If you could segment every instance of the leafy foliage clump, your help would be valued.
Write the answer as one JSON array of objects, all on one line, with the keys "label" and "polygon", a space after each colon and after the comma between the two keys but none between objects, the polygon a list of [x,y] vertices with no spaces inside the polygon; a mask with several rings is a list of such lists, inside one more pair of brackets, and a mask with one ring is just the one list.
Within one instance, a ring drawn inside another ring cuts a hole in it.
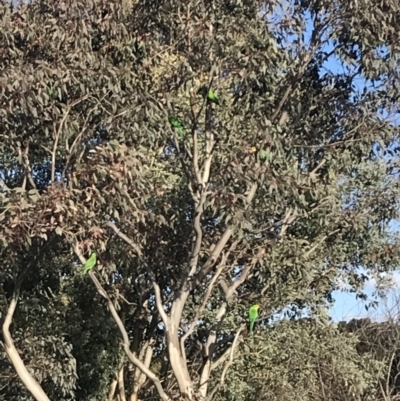
[{"label": "leafy foliage clump", "polygon": [[356,350],[360,339],[345,332],[341,333],[335,324],[329,323],[323,324],[310,318],[298,321],[287,321],[267,328],[261,335],[257,335],[252,343],[246,343],[241,347],[239,356],[236,360],[234,369],[227,375],[225,391],[221,393],[218,399],[241,400],[245,397],[250,400],[285,400],[308,401],[325,399],[330,400],[358,400],[373,394],[378,387],[379,381],[385,375],[382,363],[374,359],[371,350],[362,355]]},{"label": "leafy foliage clump", "polygon": [[[399,217],[398,125],[394,116],[399,102],[397,21],[400,12],[396,1],[357,0],[271,2],[231,0],[197,1],[34,0],[14,6],[0,1],[0,207],[1,311],[4,352],[15,367],[0,378],[8,397],[29,397],[18,383],[19,378],[37,401],[129,397],[131,401],[147,398],[202,400],[221,397],[254,397],[261,392],[271,398],[287,398],[295,387],[298,399],[315,399],[320,392],[333,399],[333,388],[340,385],[347,400],[370,391],[378,365],[355,354],[353,341],[329,325],[317,327],[285,322],[271,329],[266,318],[281,311],[289,319],[307,314],[322,323],[336,289],[345,287],[364,298],[363,287],[367,279],[398,268],[400,257],[399,236],[390,232],[390,222]],[[261,305],[261,324],[253,340],[245,334],[248,308],[254,303]],[[84,276],[80,269],[94,251],[99,263]],[[241,371],[249,372],[256,366],[251,382],[241,376]],[[327,71],[326,66],[336,60],[341,70]],[[294,363],[279,347],[282,340]],[[210,101],[209,93],[215,93],[219,101]]]}]

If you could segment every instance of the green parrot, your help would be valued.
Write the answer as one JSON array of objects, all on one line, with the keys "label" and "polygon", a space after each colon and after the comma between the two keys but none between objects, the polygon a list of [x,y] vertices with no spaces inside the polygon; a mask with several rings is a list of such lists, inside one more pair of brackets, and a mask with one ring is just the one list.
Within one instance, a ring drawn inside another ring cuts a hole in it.
[{"label": "green parrot", "polygon": [[175,117],[171,117],[173,116],[169,117],[169,121],[172,127],[176,129],[178,133],[179,137],[183,138],[183,126],[181,122]]},{"label": "green parrot", "polygon": [[97,257],[96,253],[92,253],[89,259],[87,259],[87,260],[83,266],[83,275],[87,274],[89,270],[90,270],[95,266],[97,261]]},{"label": "green parrot", "polygon": [[210,89],[207,96],[208,100],[219,105],[221,104],[219,99],[216,93],[211,89]]},{"label": "green parrot", "polygon": [[[260,153],[260,158],[263,159],[269,159],[270,155],[270,153],[269,152],[265,150],[261,150]],[[251,153],[256,153],[258,151],[257,147],[254,146],[249,149],[250,154]]]},{"label": "green parrot", "polygon": [[258,317],[258,311],[260,307],[260,305],[256,304],[252,306],[251,306],[249,310],[250,331],[250,334],[254,333],[253,332],[255,322]]},{"label": "green parrot", "polygon": [[265,150],[262,150],[261,153],[261,158],[266,159],[270,158],[269,157],[269,152]]}]

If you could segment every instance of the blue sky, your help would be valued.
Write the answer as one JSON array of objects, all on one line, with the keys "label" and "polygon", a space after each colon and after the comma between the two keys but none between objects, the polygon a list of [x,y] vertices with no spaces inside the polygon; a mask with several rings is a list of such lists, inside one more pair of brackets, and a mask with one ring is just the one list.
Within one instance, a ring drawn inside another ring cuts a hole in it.
[{"label": "blue sky", "polygon": [[[400,270],[396,270],[391,275],[393,284],[392,288],[387,291],[384,298],[376,296],[376,283],[374,279],[370,279],[365,285],[365,293],[368,297],[367,301],[360,300],[353,294],[342,291],[337,291],[333,294],[335,302],[330,311],[330,315],[334,321],[351,320],[352,318],[369,317],[373,320],[383,320],[393,316],[399,314],[400,310]],[[394,220],[390,225],[390,230],[393,232],[400,232],[400,223]],[[376,308],[372,308],[368,310],[365,307],[367,303],[372,300],[377,300],[378,304]]]},{"label": "blue sky", "polygon": [[367,311],[365,307],[366,302],[361,300],[356,299],[355,295],[343,292],[337,291],[334,293],[335,302],[330,311],[330,315],[334,321],[351,320],[352,318],[369,317],[373,320],[384,320],[390,316],[397,315],[399,307],[398,305],[400,293],[400,275],[397,270],[394,274],[395,287],[388,292],[385,298],[375,298],[374,294],[375,290],[373,283],[366,285],[365,292],[368,296],[370,300],[377,300],[379,305],[375,308],[371,308]]}]

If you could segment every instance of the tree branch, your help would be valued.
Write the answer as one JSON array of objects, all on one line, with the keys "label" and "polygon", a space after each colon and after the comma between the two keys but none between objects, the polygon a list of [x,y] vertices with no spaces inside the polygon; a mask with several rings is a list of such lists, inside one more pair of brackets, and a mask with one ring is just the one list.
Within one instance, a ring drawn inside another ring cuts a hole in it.
[{"label": "tree branch", "polygon": [[[112,301],[94,274],[93,270],[90,270],[88,274],[93,282],[98,292],[102,297],[106,299],[108,307],[115,322],[120,331],[122,337],[124,350],[129,360],[137,367],[153,382],[157,389],[159,395],[163,401],[170,401],[170,397],[165,393],[160,380],[154,373],[131,352],[130,347],[130,343],[128,334],[122,321],[118,314]],[[83,265],[86,261],[81,252],[77,244],[73,249],[80,260]]]},{"label": "tree branch", "polygon": [[[131,239],[117,228],[115,224],[111,222],[107,222],[104,226],[110,227],[116,234],[118,236],[128,244],[132,247],[132,248],[137,254],[139,258],[142,258],[142,252],[138,245]],[[168,323],[169,319],[166,313],[163,308],[161,293],[159,285],[153,280],[153,287],[155,292],[156,302],[156,306],[159,313],[165,325],[169,324]]]},{"label": "tree branch", "polygon": [[[193,392],[193,387],[191,382],[189,373],[182,354],[178,334],[179,324],[180,320],[174,318],[174,311],[172,311],[169,318],[165,311],[164,312],[160,288],[153,278],[153,286],[155,291],[156,303],[157,309],[164,323],[167,335],[169,358],[182,395],[186,394],[190,398]],[[114,230],[117,235],[124,240],[141,254],[140,250],[134,242],[124,234],[117,229],[117,231]],[[91,276],[92,280],[96,279],[93,273]],[[107,225],[113,228],[113,223],[107,224]],[[137,366],[143,371],[138,364],[131,361]],[[172,322],[178,321],[177,325]],[[148,374],[147,375],[150,379],[154,381]],[[163,392],[160,382],[159,386]],[[115,316],[119,319],[118,315]]]},{"label": "tree branch", "polygon": [[13,342],[10,331],[10,327],[15,310],[18,302],[20,287],[24,278],[28,271],[28,266],[23,272],[17,281],[11,301],[4,321],[2,327],[2,331],[5,343],[5,350],[17,374],[27,389],[36,401],[51,401],[48,397],[41,386],[29,372],[21,358]]},{"label": "tree branch", "polygon": [[340,229],[337,229],[335,230],[321,238],[318,242],[305,253],[304,256],[306,258],[318,248],[329,236],[333,235],[338,232],[340,232]]},{"label": "tree branch", "polygon": [[203,312],[208,301],[212,293],[214,286],[216,282],[223,270],[226,266],[226,262],[229,255],[231,251],[237,245],[238,241],[235,241],[232,245],[230,250],[223,256],[218,268],[209,285],[206,294],[202,303],[199,309],[198,309],[194,318],[190,324],[189,330],[181,337],[181,349],[183,356],[186,362],[185,343],[186,340],[194,330],[196,326],[198,320]]},{"label": "tree branch", "polygon": [[230,356],[230,358],[228,362],[225,366],[222,373],[221,377],[220,382],[213,390],[209,396],[207,397],[207,401],[211,401],[216,393],[224,384],[225,377],[228,369],[233,363],[233,359],[234,353],[240,334],[245,327],[245,325],[242,325],[237,332],[234,339],[233,343],[231,347]]},{"label": "tree branch", "polygon": [[6,184],[4,180],[0,177],[0,188],[4,190],[10,190],[10,189]]},{"label": "tree branch", "polygon": [[53,149],[51,153],[51,164],[52,162],[51,169],[51,182],[53,183],[55,179],[56,157],[56,153],[59,141],[63,127],[68,116],[73,107],[80,103],[84,100],[87,99],[88,95],[86,95],[81,98],[73,102],[69,105],[67,107],[60,122],[60,124],[57,130],[55,130]]},{"label": "tree branch", "polygon": [[211,372],[211,365],[216,345],[217,337],[217,333],[220,325],[225,315],[226,315],[228,303],[227,302],[223,302],[218,311],[216,316],[215,321],[206,342],[204,346],[205,353],[204,357],[207,358],[203,367],[200,379],[200,384],[199,391],[202,397],[205,398],[207,393],[209,377]]},{"label": "tree branch", "polygon": [[[194,127],[192,131],[193,141],[193,167],[195,174],[196,179],[198,184],[200,184],[201,180],[201,178],[199,166],[199,154],[198,137],[196,133]],[[194,116],[193,108],[192,106],[192,113]]]},{"label": "tree branch", "polygon": [[[167,335],[169,342],[168,348],[170,355],[170,360],[182,395],[187,391],[191,394],[192,390],[189,373],[187,369],[181,344],[178,337],[178,330],[184,306],[188,296],[191,290],[198,281],[202,279],[215,264],[233,233],[232,229],[228,228],[222,235],[205,263],[200,271],[194,277],[189,275],[190,281],[189,285],[183,286],[172,305],[170,316],[169,318],[163,308],[160,288],[154,280],[153,285],[155,292],[157,308],[166,327]],[[213,351],[210,343],[215,343],[217,329],[219,324],[226,312],[226,301],[221,307],[217,315],[217,321],[211,334],[207,342],[208,346],[208,352],[210,356],[207,367],[203,371],[202,377],[207,376],[206,383],[209,375]],[[131,246],[141,258],[142,253],[135,243],[118,229],[111,221],[105,224],[111,228],[122,239]],[[238,281],[233,284],[229,290],[231,295],[245,279],[254,263],[252,263],[243,270],[242,276]],[[245,199],[244,210],[248,208],[255,195],[258,185],[254,183],[249,190]],[[204,384],[201,393],[206,394],[207,388]],[[92,279],[95,279],[93,272],[89,272]],[[195,245],[202,242],[195,241]],[[194,263],[190,271],[193,272]]]},{"label": "tree branch", "polygon": [[[193,244],[191,253],[190,258],[190,264],[188,277],[183,280],[183,285],[189,280],[191,279],[196,272],[197,268],[200,251],[203,237],[203,234],[201,226],[201,220],[203,213],[204,209],[204,205],[207,199],[204,186],[200,189],[202,190],[198,190],[194,199],[197,204],[196,206],[195,215],[193,226],[195,232]],[[179,320],[175,320],[175,324],[179,324],[180,318],[180,316],[177,312],[173,315]]]},{"label": "tree branch", "polygon": [[[138,394],[141,388],[145,382],[146,376],[137,370],[135,373],[133,391],[130,397],[130,401],[137,401],[138,399]],[[143,360],[146,367],[149,367],[153,356],[153,345],[151,345],[149,340],[143,348],[143,351],[139,357]]]},{"label": "tree branch", "polygon": [[156,306],[158,311],[160,315],[162,320],[166,327],[169,325],[169,319],[163,307],[163,305],[160,288],[158,284],[154,281],[153,280],[153,285],[155,292],[156,302]]},{"label": "tree branch", "polygon": [[117,378],[114,378],[111,383],[110,386],[110,388],[108,394],[107,401],[112,401],[114,398],[115,393],[118,382]]},{"label": "tree branch", "polygon": [[28,180],[32,187],[36,189],[36,185],[33,179],[32,174],[29,157],[29,139],[28,142],[23,152],[22,151],[21,147],[18,147],[18,154],[21,161],[25,169],[24,174],[24,178],[22,186],[23,189],[25,189],[27,180]]},{"label": "tree branch", "polygon": [[[309,49],[303,56],[299,63],[295,65],[296,71],[295,75],[293,70],[292,72],[293,75],[290,83],[280,101],[277,107],[271,117],[271,121],[275,121],[282,109],[287,100],[295,88],[295,86],[300,80],[306,69],[308,65],[311,61],[314,55],[318,49],[330,40],[330,37],[329,37],[322,41],[320,40],[322,36],[321,33],[324,27],[324,24],[317,24],[321,22],[315,19],[310,41]],[[286,116],[284,120],[280,119],[283,123],[286,119]]]},{"label": "tree branch", "polygon": [[120,230],[115,224],[110,221],[104,224],[106,226],[112,229],[115,233],[118,236],[122,239],[133,248],[133,250],[137,253],[138,257],[141,257],[142,256],[142,252],[138,245],[127,236],[123,233]]},{"label": "tree branch", "polygon": [[285,216],[281,223],[281,228],[279,233],[279,237],[282,238],[285,234],[288,228],[293,222],[297,217],[297,211],[290,208],[286,211],[286,212]]},{"label": "tree branch", "polygon": [[234,294],[237,289],[246,279],[249,273],[256,263],[262,258],[265,253],[265,249],[261,247],[257,255],[253,257],[250,263],[246,265],[241,275],[230,287],[226,288],[225,294],[226,300],[221,306],[217,314],[216,318],[216,322],[209,335],[205,346],[208,358],[206,363],[204,365],[201,376],[201,381],[199,390],[201,395],[205,398],[207,393],[208,383],[209,377],[212,370],[212,361],[213,355],[215,348],[215,344],[217,340],[217,331],[220,324],[222,320],[226,313],[227,306],[230,299]]},{"label": "tree branch", "polygon": [[117,377],[118,386],[119,400],[122,401],[126,401],[125,391],[124,380],[124,366],[123,363],[121,367],[119,370]]}]

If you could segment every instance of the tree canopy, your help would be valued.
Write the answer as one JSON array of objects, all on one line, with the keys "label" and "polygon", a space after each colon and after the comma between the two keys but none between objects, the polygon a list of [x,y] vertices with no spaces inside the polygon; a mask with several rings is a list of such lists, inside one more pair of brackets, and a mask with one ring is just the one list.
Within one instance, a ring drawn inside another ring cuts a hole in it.
[{"label": "tree canopy", "polygon": [[[0,1],[0,294],[2,334],[1,359],[9,362],[0,379],[4,399],[67,400],[176,400],[335,399],[334,388],[343,387],[342,398],[358,400],[376,386],[384,370],[377,359],[357,353],[356,340],[330,324],[327,313],[334,291],[344,286],[362,297],[365,279],[398,268],[400,257],[399,236],[390,231],[390,223],[399,217],[398,142],[399,78],[398,1],[354,0],[263,1],[247,0],[180,1],[136,0],[35,0],[15,6],[4,0]],[[254,335],[247,336],[248,307],[257,302],[261,307]],[[98,257],[96,266],[83,275],[83,265],[94,251]],[[318,323],[292,321],[306,314]],[[286,316],[282,323],[271,319],[280,311]]]}]

